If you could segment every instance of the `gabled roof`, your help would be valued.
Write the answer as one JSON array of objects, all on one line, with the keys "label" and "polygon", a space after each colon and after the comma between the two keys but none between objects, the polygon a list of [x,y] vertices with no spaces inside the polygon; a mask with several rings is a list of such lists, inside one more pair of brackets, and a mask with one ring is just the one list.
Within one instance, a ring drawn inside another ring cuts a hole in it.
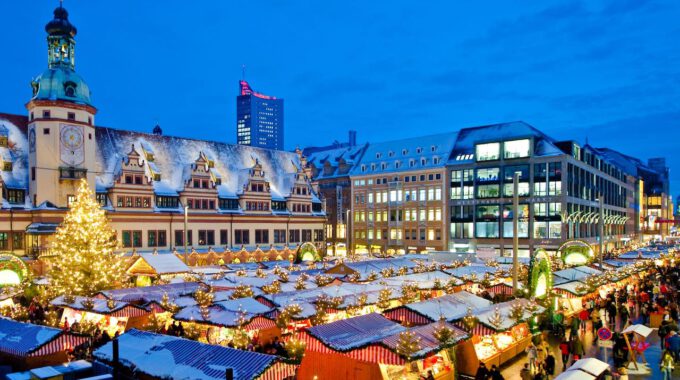
[{"label": "gabled roof", "polygon": [[16,355],[27,355],[60,336],[62,334],[62,330],[55,328],[19,322],[2,317],[0,317],[0,352]]},{"label": "gabled roof", "polygon": [[131,268],[136,265],[141,261],[143,261],[151,267],[157,275],[170,274],[189,273],[191,270],[181,259],[174,254],[171,253],[167,254],[141,253],[137,259],[133,263],[130,267]]},{"label": "gabled roof", "polygon": [[324,344],[337,351],[348,351],[369,344],[378,342],[387,337],[405,331],[406,328],[376,313],[372,313],[366,315],[350,318],[312,327],[307,330],[312,336],[318,339]]},{"label": "gabled roof", "polygon": [[[226,368],[233,368],[235,380],[255,379],[262,375],[268,368],[280,361],[278,357],[249,351],[239,350],[221,346],[205,344],[190,340],[164,335],[141,331],[133,329],[120,336],[118,340],[119,344],[120,360],[123,365],[138,372],[157,378],[195,380],[220,380],[224,379]],[[113,359],[112,343],[108,343],[92,353],[94,357],[98,360],[110,363]]]}]

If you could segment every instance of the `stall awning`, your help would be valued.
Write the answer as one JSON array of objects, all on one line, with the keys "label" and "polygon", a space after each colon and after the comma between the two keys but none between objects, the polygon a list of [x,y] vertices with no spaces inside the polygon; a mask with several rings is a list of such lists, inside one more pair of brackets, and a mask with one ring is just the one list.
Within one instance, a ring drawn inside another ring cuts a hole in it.
[{"label": "stall awning", "polygon": [[56,230],[59,225],[58,223],[31,223],[26,229],[26,233],[35,235],[38,234],[55,234]]}]

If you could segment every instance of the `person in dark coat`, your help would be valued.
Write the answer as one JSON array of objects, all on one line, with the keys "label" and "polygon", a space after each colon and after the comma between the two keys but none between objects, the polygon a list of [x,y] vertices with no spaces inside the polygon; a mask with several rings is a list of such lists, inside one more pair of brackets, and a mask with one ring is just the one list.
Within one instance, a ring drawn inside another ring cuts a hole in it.
[{"label": "person in dark coat", "polygon": [[488,379],[490,374],[488,369],[486,367],[485,363],[481,362],[475,376],[475,380],[486,380]]},{"label": "person in dark coat", "polygon": [[491,380],[504,380],[504,378],[501,373],[499,369],[496,365],[492,365],[491,370],[489,373],[489,376]]},{"label": "person in dark coat", "polygon": [[544,362],[544,367],[546,372],[549,376],[553,376],[554,375],[556,362],[555,358],[552,354],[552,352],[548,352]]}]

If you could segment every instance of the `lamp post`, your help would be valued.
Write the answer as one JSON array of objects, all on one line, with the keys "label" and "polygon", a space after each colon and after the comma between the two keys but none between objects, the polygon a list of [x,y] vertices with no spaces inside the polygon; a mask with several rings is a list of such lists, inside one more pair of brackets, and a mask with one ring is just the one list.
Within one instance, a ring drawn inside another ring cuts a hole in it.
[{"label": "lamp post", "polygon": [[520,172],[515,172],[513,178],[513,290],[516,294],[518,291],[518,244],[519,246],[518,228],[519,214],[518,216],[519,202],[518,188],[519,182]]},{"label": "lamp post", "polygon": [[598,220],[599,226],[599,237],[600,237],[599,241],[600,259],[600,269],[604,268],[603,267],[604,245],[604,198],[601,194],[598,199],[599,205],[599,216]]},{"label": "lamp post", "polygon": [[347,242],[346,253],[349,258],[351,255],[351,232],[350,225],[351,209],[347,209],[349,210],[346,210],[346,226],[345,230],[346,234],[346,244]]},{"label": "lamp post", "polygon": [[184,258],[185,264],[189,265],[188,264],[188,212],[188,205],[184,205],[184,236],[183,240],[184,246]]}]

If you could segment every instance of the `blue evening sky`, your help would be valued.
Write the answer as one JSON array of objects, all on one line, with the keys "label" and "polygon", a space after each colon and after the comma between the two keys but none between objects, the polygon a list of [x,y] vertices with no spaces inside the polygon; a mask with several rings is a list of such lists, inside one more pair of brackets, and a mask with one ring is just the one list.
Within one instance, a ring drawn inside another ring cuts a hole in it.
[{"label": "blue evening sky", "polygon": [[[359,141],[376,141],[456,130],[464,127],[522,119],[558,139],[571,138],[598,146],[607,146],[641,158],[666,156],[673,171],[680,163],[676,141],[680,136],[680,1],[613,0],[609,1],[318,1],[260,0],[238,1],[147,1],[129,0],[105,1],[65,0],[71,21],[77,26],[77,70],[91,86],[94,104],[99,108],[97,125],[150,132],[157,120],[167,134],[235,142],[235,102],[242,63],[247,66],[246,78],[255,90],[285,98],[286,149],[346,140],[347,129],[357,129]],[[29,81],[46,67],[45,25],[58,1],[30,1],[3,1],[0,6],[3,16],[3,75],[0,112],[22,113],[31,91]],[[680,177],[673,175],[672,189],[680,189]]]}]

